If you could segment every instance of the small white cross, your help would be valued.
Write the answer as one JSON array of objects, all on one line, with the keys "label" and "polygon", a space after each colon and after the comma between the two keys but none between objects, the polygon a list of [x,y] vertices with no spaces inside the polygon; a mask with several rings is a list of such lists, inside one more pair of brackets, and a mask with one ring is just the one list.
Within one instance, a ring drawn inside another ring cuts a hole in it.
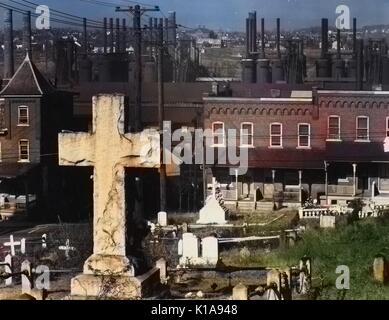
[{"label": "small white cross", "polygon": [[10,242],[8,242],[4,243],[4,246],[12,248],[11,249],[11,255],[14,256],[16,255],[15,247],[18,246],[20,246],[21,253],[24,254],[25,252],[25,238],[23,238],[19,241],[14,241],[14,239],[13,235],[10,235]]},{"label": "small white cross", "polygon": [[70,245],[70,241],[68,238],[66,241],[66,245],[64,246],[59,246],[59,250],[61,250],[65,251],[66,260],[70,258],[69,253],[71,251],[75,251],[76,249],[75,247],[71,247]]}]

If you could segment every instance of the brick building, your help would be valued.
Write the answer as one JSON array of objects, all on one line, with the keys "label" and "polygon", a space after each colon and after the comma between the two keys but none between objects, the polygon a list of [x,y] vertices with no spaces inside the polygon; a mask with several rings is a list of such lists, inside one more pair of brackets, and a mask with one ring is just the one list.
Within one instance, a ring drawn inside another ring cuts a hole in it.
[{"label": "brick building", "polygon": [[[270,208],[275,201],[291,206],[297,206],[311,196],[322,203],[335,204],[345,203],[356,198],[374,198],[375,203],[389,203],[388,190],[389,149],[386,145],[389,132],[389,92],[373,91],[291,91],[286,86],[277,99],[265,95],[261,98],[244,98],[211,96],[204,98],[204,127],[213,130],[215,139],[221,139],[225,145],[227,129],[235,129],[238,133],[237,144],[241,148],[248,148],[248,173],[238,177],[229,175],[228,165],[214,165],[209,169],[221,184],[225,199],[232,204],[244,207]],[[224,148],[218,144],[216,148]]]},{"label": "brick building", "polygon": [[50,214],[56,217],[61,211],[57,196],[63,191],[63,169],[58,167],[58,133],[65,129],[71,129],[73,98],[71,94],[56,90],[42,75],[27,55],[11,79],[3,88],[0,93],[0,193],[2,194],[0,212],[2,216],[12,215],[16,212],[21,213],[27,211],[31,217],[36,213],[34,207],[39,209],[40,219]]}]

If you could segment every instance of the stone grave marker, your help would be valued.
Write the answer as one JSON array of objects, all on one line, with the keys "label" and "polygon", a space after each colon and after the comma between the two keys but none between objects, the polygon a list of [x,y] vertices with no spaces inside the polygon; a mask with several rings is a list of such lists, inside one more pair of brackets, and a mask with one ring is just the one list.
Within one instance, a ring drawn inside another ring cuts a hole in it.
[{"label": "stone grave marker", "polygon": [[161,283],[165,283],[167,279],[167,263],[165,259],[163,257],[156,262],[156,266],[160,271],[160,275]]},{"label": "stone grave marker", "polygon": [[320,228],[335,228],[336,226],[336,216],[322,215],[320,217]]},{"label": "stone grave marker", "polygon": [[233,288],[232,300],[248,300],[248,288],[244,285],[241,283],[240,283]]},{"label": "stone grave marker", "polygon": [[380,283],[384,284],[386,280],[386,260],[384,256],[380,255],[378,255],[374,260],[373,266],[374,280]]},{"label": "stone grave marker", "polygon": [[167,212],[159,212],[158,215],[158,225],[160,225],[162,227],[166,227],[168,225],[167,216]]},{"label": "stone grave marker", "polygon": [[[125,168],[158,168],[160,164],[160,136],[157,130],[145,130],[140,133],[125,133],[124,96],[119,94],[109,95],[101,94],[93,98],[93,133],[59,133],[59,164],[65,166],[90,166],[94,168],[93,182],[94,186],[93,253],[84,264],[84,273],[71,280],[71,294],[75,296],[85,296],[111,298],[140,298],[152,286],[159,282],[159,270],[155,268],[140,277],[134,277],[132,265],[126,254],[126,221],[125,184]],[[107,276],[115,278],[115,283],[107,288],[105,284]]]},{"label": "stone grave marker", "polygon": [[219,259],[219,252],[218,239],[215,237],[211,236],[202,239],[202,258],[203,258],[206,265],[216,265]]},{"label": "stone grave marker", "polygon": [[199,240],[196,235],[195,235],[191,233],[184,233],[182,237],[182,256],[180,259],[180,263],[181,265],[185,265],[193,263],[198,260],[199,256]]},{"label": "stone grave marker", "polygon": [[227,223],[226,218],[226,213],[225,211],[220,204],[216,197],[216,180],[217,179],[213,178],[213,189],[212,196],[209,197],[205,205],[200,211],[199,215],[199,219],[196,224],[225,224]]},{"label": "stone grave marker", "polygon": [[4,243],[4,246],[9,247],[10,247],[11,251],[11,255],[14,256],[16,255],[16,247],[19,246],[20,246],[20,252],[23,254],[25,254],[25,238],[23,238],[19,241],[14,241],[14,236],[12,235],[10,235],[10,241]]}]

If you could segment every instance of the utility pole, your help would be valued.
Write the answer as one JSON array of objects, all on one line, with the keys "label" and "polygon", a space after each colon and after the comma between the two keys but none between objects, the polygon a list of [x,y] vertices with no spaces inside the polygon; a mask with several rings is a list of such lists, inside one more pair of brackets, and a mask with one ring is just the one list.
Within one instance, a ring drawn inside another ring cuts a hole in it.
[{"label": "utility pole", "polygon": [[142,100],[142,38],[141,19],[142,15],[148,12],[160,12],[158,5],[153,8],[142,8],[138,5],[135,6],[131,6],[127,8],[123,8],[117,7],[115,12],[126,12],[130,13],[133,17],[133,27],[135,39],[134,53],[135,57],[135,66],[134,70],[135,76],[134,82],[135,94],[134,122],[134,129],[137,133],[142,130],[141,108]]},{"label": "utility pole", "polygon": [[160,24],[158,30],[158,113],[160,136],[160,149],[161,153],[160,176],[160,211],[166,211],[166,165],[163,163],[164,157],[163,139],[164,127],[163,123],[164,121],[164,73],[164,45],[163,41],[164,39],[163,30],[163,26],[164,25]]}]

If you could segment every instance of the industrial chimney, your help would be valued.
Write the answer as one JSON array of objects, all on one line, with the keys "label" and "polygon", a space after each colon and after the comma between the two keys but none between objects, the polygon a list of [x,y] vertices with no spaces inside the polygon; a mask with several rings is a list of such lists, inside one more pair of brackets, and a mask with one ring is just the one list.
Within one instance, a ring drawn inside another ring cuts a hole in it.
[{"label": "industrial chimney", "polygon": [[120,19],[118,18],[116,18],[116,33],[115,48],[115,52],[118,53],[121,51],[121,40],[120,23]]},{"label": "industrial chimney", "polygon": [[265,50],[265,21],[263,17],[261,20],[261,50],[260,59],[257,60],[257,83],[260,84],[267,83],[271,83],[272,81],[272,77],[270,65],[270,60],[266,59]]},{"label": "industrial chimney", "polygon": [[280,18],[277,18],[277,26],[276,43],[277,57],[272,63],[272,79],[273,83],[282,82],[286,81],[285,80],[284,63],[281,56],[280,45]]},{"label": "industrial chimney", "polygon": [[250,12],[248,17],[246,20],[246,57],[241,61],[242,65],[242,82],[247,83],[256,83],[257,78],[256,71],[257,47],[257,17],[256,12]]},{"label": "industrial chimney", "polygon": [[356,79],[357,73],[357,19],[355,18],[353,18],[353,54],[352,59],[349,60],[347,70],[347,76],[350,78]]},{"label": "industrial chimney", "polygon": [[14,55],[13,32],[13,11],[9,9],[5,10],[4,23],[4,79],[11,79],[14,73]]},{"label": "industrial chimney", "polygon": [[337,52],[335,60],[333,61],[332,72],[333,77],[338,80],[345,77],[346,76],[345,61],[342,59],[341,54],[341,30],[337,28],[337,35],[336,39],[337,43]]},{"label": "industrial chimney", "polygon": [[104,18],[104,23],[103,21],[104,25],[103,29],[104,35],[103,33],[104,50],[104,54],[106,54],[108,50],[107,51],[108,44],[107,29],[108,27],[107,22],[107,18]]},{"label": "industrial chimney", "polygon": [[114,51],[114,19],[112,18],[111,17],[109,22],[110,26],[109,24],[110,32],[110,37],[109,42],[110,42],[109,46],[110,44],[110,53],[113,53]]},{"label": "industrial chimney", "polygon": [[32,60],[32,48],[31,39],[32,35],[31,28],[31,12],[29,11],[27,11],[25,15],[23,17],[23,48],[28,54],[31,60]]},{"label": "industrial chimney", "polygon": [[330,78],[331,76],[331,59],[328,54],[328,19],[323,18],[322,20],[321,45],[321,55],[320,59],[316,62],[316,69],[317,77],[322,78]]}]

